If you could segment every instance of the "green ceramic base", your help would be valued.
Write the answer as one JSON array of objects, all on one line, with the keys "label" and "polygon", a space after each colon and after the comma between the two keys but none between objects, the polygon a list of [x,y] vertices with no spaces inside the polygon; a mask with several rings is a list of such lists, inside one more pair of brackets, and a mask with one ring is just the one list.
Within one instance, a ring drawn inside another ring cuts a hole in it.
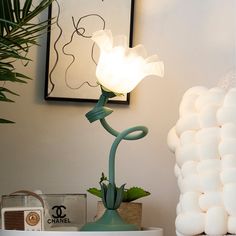
[{"label": "green ceramic base", "polygon": [[104,214],[100,219],[95,222],[85,224],[80,230],[81,231],[135,231],[139,230],[137,226],[132,224],[127,224],[120,216],[116,210],[109,210],[107,209]]}]

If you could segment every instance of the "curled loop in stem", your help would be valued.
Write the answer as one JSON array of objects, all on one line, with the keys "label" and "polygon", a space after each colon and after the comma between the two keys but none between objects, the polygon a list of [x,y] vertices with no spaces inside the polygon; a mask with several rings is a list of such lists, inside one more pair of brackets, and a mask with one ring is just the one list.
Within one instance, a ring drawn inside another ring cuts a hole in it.
[{"label": "curled loop in stem", "polygon": [[[122,135],[122,139],[127,140],[135,140],[140,139],[144,137],[145,137],[148,132],[148,129],[146,127],[142,126],[136,126],[127,130],[134,129],[136,130],[126,133],[126,135]],[[122,133],[125,133],[126,130],[122,132],[121,133],[112,128],[106,121],[105,119],[101,119],[100,121],[103,127],[111,134],[116,137]],[[141,131],[140,133],[136,134],[130,134],[137,131]],[[141,128],[139,129],[138,127],[139,127]],[[146,129],[143,129],[144,128]]]},{"label": "curled loop in stem", "polygon": [[[129,128],[120,133],[112,129],[112,130],[116,132],[116,138],[113,143],[110,151],[109,160],[109,182],[113,184],[115,184],[115,159],[116,151],[120,142],[124,139],[129,140],[136,140],[142,138],[146,136],[148,132],[148,129],[144,126],[134,126],[136,127]],[[136,133],[137,132],[139,133]],[[134,133],[136,134],[133,134]]]}]

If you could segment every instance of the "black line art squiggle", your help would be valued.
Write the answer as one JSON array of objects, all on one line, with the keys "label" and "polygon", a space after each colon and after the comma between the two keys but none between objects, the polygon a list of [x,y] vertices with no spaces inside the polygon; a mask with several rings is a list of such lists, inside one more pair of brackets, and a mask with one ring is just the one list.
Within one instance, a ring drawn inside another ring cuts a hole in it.
[{"label": "black line art squiggle", "polygon": [[[63,54],[69,57],[71,57],[71,61],[65,71],[65,82],[67,87],[74,90],[77,89],[79,89],[85,85],[87,85],[90,87],[96,87],[98,86],[97,82],[95,85],[92,84],[88,81],[83,82],[79,85],[75,87],[72,87],[69,82],[69,78],[68,73],[70,69],[77,59],[74,54],[66,52],[66,47],[70,45],[73,42],[74,36],[84,37],[83,38],[89,39],[93,36],[91,35],[86,35],[86,28],[84,27],[80,27],[80,24],[82,20],[85,20],[89,18],[90,17],[96,17],[100,20],[101,20],[103,25],[101,29],[105,29],[105,21],[103,17],[97,14],[89,14],[79,18],[79,19],[76,24],[74,17],[72,15],[72,22],[74,29],[74,30],[71,35],[69,41],[63,45],[62,50]],[[95,44],[94,42],[91,48],[91,58],[93,62],[94,62],[96,66],[97,64],[94,58],[94,48]]]},{"label": "black line art squiggle", "polygon": [[62,29],[60,25],[59,24],[60,11],[61,12],[60,6],[57,0],[55,1],[57,5],[58,11],[56,19],[56,24],[59,29],[59,34],[54,43],[53,46],[56,56],[56,58],[51,70],[50,69],[49,76],[49,81],[51,85],[51,88],[49,92],[48,93],[49,96],[53,91],[55,87],[55,83],[54,83],[52,78],[52,74],[56,68],[57,65],[59,60],[59,53],[57,49],[57,44],[59,41],[62,35]]},{"label": "black line art squiggle", "polygon": [[[62,25],[60,24],[60,20],[62,17],[62,9],[60,4],[58,0],[55,0],[56,8],[55,24],[58,29],[58,34],[53,42],[52,42],[55,60],[52,62],[51,68],[48,75],[48,82],[50,85],[47,92],[47,95],[50,96],[57,86],[56,79],[54,75],[57,68],[62,59],[63,59],[61,55],[64,54],[66,57],[71,58],[69,63],[66,67],[64,73],[64,79],[66,87],[73,90],[79,89],[85,85],[86,85],[92,88],[99,86],[96,82],[94,84],[87,80],[83,81],[78,85],[74,86],[71,85],[69,80],[71,79],[68,74],[74,64],[79,62],[84,58],[80,58],[80,55],[75,55],[73,51],[72,54],[69,50],[69,45],[72,44],[76,36],[86,39],[90,39],[94,31],[89,33],[88,26],[93,27],[97,22],[99,26],[96,30],[104,30],[106,25],[105,20],[101,15],[95,13],[91,14],[87,14],[81,17],[76,21],[74,16],[71,16],[71,20],[72,32],[69,36],[69,41],[64,44],[65,45],[59,46],[62,41],[63,33],[64,31]],[[95,43],[92,43],[91,48],[88,52],[93,63],[97,66],[97,63],[94,57],[94,51]],[[60,54],[60,49],[61,51],[62,54]],[[91,20],[93,23],[91,25]],[[95,19],[90,18],[92,17]],[[101,1],[104,2],[104,0]]]}]

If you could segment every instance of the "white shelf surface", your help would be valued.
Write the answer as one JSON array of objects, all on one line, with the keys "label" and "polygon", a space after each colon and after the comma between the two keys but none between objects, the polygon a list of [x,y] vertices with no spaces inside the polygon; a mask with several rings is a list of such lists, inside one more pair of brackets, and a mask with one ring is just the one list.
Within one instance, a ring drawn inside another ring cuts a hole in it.
[{"label": "white shelf surface", "polygon": [[153,228],[146,228],[142,230],[138,231],[85,231],[35,231],[27,231],[7,230],[0,230],[0,236],[56,236],[106,236],[164,236],[163,231],[164,230],[160,228],[156,228],[152,227]]}]

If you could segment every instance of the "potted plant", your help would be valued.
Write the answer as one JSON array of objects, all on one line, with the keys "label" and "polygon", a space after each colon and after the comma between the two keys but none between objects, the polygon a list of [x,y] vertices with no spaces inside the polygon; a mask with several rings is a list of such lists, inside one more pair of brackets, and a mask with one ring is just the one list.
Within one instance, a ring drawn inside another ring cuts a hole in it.
[{"label": "potted plant", "polygon": [[[130,188],[125,188],[123,193],[123,197],[121,205],[118,209],[118,211],[121,216],[126,222],[130,224],[134,224],[138,226],[138,228],[141,228],[142,214],[142,203],[138,202],[132,202],[136,200],[150,195],[150,192],[147,191],[139,187],[132,187]],[[95,219],[99,219],[104,213],[105,212],[105,208],[102,201],[98,201],[97,208],[97,212],[95,218]],[[97,187],[93,187],[86,190],[90,193],[102,199],[102,194],[101,189],[95,188]],[[108,182],[108,179],[103,172],[99,182],[100,186],[103,182]]]},{"label": "potted plant", "polygon": [[[13,91],[7,87],[9,82],[12,83],[27,83],[29,77],[17,71],[14,63],[20,59],[26,67],[30,59],[28,55],[29,50],[32,45],[37,45],[36,39],[41,35],[43,30],[48,27],[48,20],[43,21],[35,23],[31,21],[34,19],[44,10],[51,4],[53,0],[42,0],[37,3],[31,0],[27,0],[23,1],[19,0],[2,0],[0,3],[0,79],[1,83],[0,86],[0,102],[15,102],[8,96],[15,95],[20,96],[14,91]],[[0,118],[0,123],[15,123],[7,119]]]}]

